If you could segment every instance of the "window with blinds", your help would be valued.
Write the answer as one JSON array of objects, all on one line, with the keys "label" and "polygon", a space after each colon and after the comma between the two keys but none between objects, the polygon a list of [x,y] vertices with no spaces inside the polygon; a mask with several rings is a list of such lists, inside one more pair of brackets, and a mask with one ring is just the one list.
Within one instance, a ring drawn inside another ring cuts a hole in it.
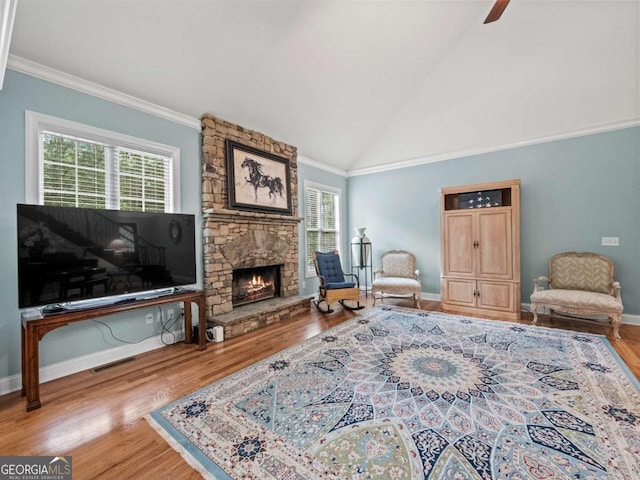
[{"label": "window with blinds", "polygon": [[339,190],[316,185],[312,186],[305,185],[305,215],[306,237],[306,274],[315,276],[315,270],[313,262],[313,252],[318,251],[323,252],[332,251],[339,248]]},{"label": "window with blinds", "polygon": [[156,212],[172,212],[176,210],[176,174],[179,158],[179,150],[171,147],[27,111],[27,201],[46,205]]}]

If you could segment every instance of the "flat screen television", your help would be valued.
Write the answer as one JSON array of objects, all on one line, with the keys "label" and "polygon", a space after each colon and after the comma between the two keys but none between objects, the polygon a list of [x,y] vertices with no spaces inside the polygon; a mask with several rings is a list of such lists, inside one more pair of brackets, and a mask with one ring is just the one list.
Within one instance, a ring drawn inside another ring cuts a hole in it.
[{"label": "flat screen television", "polygon": [[145,298],[142,292],[153,293],[196,283],[195,234],[195,215],[107,210],[17,204],[19,308],[55,305],[56,307],[89,304],[97,299],[103,304],[115,296],[113,300],[134,298],[136,293]]}]

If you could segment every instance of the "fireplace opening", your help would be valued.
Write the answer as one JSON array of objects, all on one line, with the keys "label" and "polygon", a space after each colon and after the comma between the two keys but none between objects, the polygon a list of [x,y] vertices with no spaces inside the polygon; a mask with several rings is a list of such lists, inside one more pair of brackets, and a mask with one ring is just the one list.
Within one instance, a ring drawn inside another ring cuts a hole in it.
[{"label": "fireplace opening", "polygon": [[280,265],[273,265],[271,266],[257,267],[234,270],[232,280],[232,304],[234,307],[275,297],[280,295]]}]

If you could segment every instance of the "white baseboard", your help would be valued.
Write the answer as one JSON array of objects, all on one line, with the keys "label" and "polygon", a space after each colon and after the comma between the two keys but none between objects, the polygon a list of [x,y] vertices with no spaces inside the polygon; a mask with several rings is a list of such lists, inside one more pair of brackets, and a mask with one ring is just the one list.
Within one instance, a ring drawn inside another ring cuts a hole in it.
[{"label": "white baseboard", "polygon": [[[40,370],[40,384],[49,381],[103,365],[135,355],[147,352],[165,346],[159,334],[135,344],[129,344],[90,354],[76,358],[41,367]],[[21,374],[16,374],[8,377],[0,378],[0,395],[20,390],[22,386],[22,381]],[[178,336],[182,333],[178,330],[172,333]],[[166,331],[164,338],[172,338]]]},{"label": "white baseboard", "polygon": [[424,300],[435,301],[440,301],[442,296],[438,293],[430,293],[422,292],[420,297]]}]

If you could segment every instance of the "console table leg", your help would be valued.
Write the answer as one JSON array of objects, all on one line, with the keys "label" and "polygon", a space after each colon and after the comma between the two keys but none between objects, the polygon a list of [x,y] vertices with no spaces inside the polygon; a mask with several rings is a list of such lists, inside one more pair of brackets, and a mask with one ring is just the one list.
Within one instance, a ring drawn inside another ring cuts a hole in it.
[{"label": "console table leg", "polygon": [[207,348],[206,331],[207,325],[205,313],[205,305],[204,294],[197,303],[198,309],[199,338],[198,340],[199,344],[199,350],[204,350]]},{"label": "console table leg", "polygon": [[26,396],[27,372],[27,362],[26,355],[27,357],[26,340],[26,334],[25,336],[26,325],[22,324],[21,327],[21,378],[22,382],[21,389],[21,396]]},{"label": "console table leg", "polygon": [[27,411],[31,411],[40,408],[41,404],[39,397],[39,342],[38,333],[32,324],[27,324],[25,335],[25,344],[29,353],[25,359],[26,365],[25,371],[26,373],[26,378],[23,385],[25,389],[27,404]]},{"label": "console table leg", "polygon": [[192,322],[191,301],[186,300],[188,301],[184,301],[184,312],[185,334],[185,343],[188,344],[192,343],[192,333],[193,335],[192,326]]}]

